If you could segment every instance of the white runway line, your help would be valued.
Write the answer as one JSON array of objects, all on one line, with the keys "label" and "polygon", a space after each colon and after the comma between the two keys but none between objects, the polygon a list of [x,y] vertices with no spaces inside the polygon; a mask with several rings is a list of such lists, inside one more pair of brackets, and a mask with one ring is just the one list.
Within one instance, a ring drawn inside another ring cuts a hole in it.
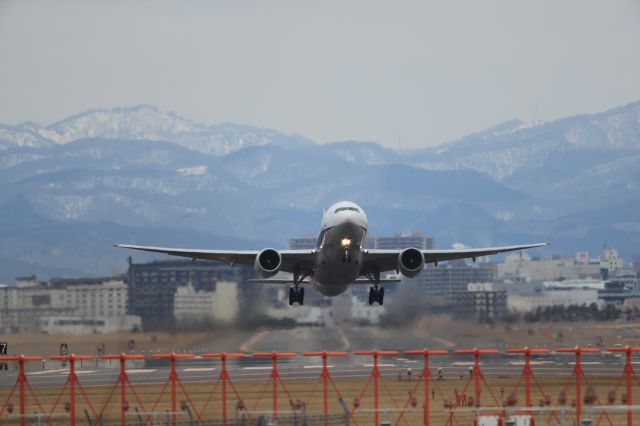
[{"label": "white runway line", "polygon": [[29,375],[42,375],[51,374],[55,373],[68,372],[68,369],[56,369],[54,370],[48,370],[33,372],[29,372],[25,374]]},{"label": "white runway line", "polygon": [[[378,364],[378,367],[396,367],[396,365],[394,364]],[[368,367],[370,368],[374,366],[374,364],[365,364],[361,365],[364,367]]]},{"label": "white runway line", "polygon": [[273,368],[270,366],[256,366],[254,367],[244,367],[243,370],[269,370]]},{"label": "white runway line", "polygon": [[[308,369],[315,368],[321,368],[324,366],[322,365],[306,365],[302,368]],[[333,368],[336,366],[332,365],[327,365],[327,368]]]},{"label": "white runway line", "polygon": [[129,374],[146,374],[155,372],[158,369],[135,369],[133,370],[126,370],[126,373]]},{"label": "white runway line", "polygon": [[185,368],[181,371],[186,372],[209,372],[214,371],[217,369],[214,367],[204,367],[200,368]]}]

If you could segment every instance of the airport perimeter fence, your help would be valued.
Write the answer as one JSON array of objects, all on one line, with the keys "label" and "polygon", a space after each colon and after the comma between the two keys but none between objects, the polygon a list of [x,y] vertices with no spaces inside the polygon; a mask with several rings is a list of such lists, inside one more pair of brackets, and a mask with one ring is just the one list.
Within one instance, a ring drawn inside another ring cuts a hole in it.
[{"label": "airport perimeter fence", "polygon": [[[392,351],[380,350],[346,352],[283,352],[179,354],[155,354],[149,357],[138,354],[102,355],[101,359],[118,366],[118,373],[106,372],[99,379],[88,380],[98,371],[79,368],[83,361],[97,364],[96,357],[73,354],[48,358],[65,368],[37,371],[26,369],[29,363],[40,364],[44,358],[37,356],[3,356],[0,361],[15,364],[15,381],[0,380],[0,425],[87,425],[94,426],[137,425],[249,426],[258,425],[446,425],[518,426],[549,425],[640,425],[640,405],[634,405],[633,395],[640,388],[640,381],[634,369],[634,356],[640,349],[635,347],[614,347],[604,351],[594,348],[573,347],[551,350],[542,348],[480,349]],[[132,363],[146,363],[165,362],[167,375],[159,382],[145,382],[139,374],[143,369],[130,368]],[[250,376],[242,376],[242,367],[228,369],[228,363],[246,360],[263,360]],[[299,366],[300,374],[281,369],[300,355],[318,362]],[[365,363],[341,369],[334,367],[348,355]],[[199,380],[180,379],[189,370],[203,371]],[[64,379],[63,385],[41,380],[54,375]],[[432,362],[445,354],[448,364],[431,367]],[[548,361],[550,356],[559,357],[564,353],[571,362]],[[185,368],[195,361],[208,367]]]}]

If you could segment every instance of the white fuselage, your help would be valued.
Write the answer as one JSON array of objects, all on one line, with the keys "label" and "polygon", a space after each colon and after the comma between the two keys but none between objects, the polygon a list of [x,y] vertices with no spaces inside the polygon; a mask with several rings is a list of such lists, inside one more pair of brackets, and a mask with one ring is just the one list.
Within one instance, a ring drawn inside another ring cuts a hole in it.
[{"label": "white fuselage", "polygon": [[360,274],[360,267],[362,263],[362,252],[364,240],[367,232],[367,217],[363,210],[353,202],[338,202],[325,211],[321,224],[320,235],[318,241],[318,253],[316,266],[314,274],[310,277],[311,283],[315,290],[326,296],[333,296],[343,293],[353,281],[357,279]]}]

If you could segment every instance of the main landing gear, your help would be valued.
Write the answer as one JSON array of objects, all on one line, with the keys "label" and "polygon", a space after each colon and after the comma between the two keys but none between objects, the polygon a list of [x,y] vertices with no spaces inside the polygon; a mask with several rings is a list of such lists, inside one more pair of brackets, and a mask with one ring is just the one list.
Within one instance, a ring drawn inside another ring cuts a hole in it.
[{"label": "main landing gear", "polygon": [[294,275],[293,279],[294,283],[293,287],[290,287],[289,292],[289,305],[293,305],[294,302],[298,302],[302,306],[304,302],[304,287],[300,287],[300,283],[309,275],[305,274],[302,275],[298,272],[294,271]]},{"label": "main landing gear", "polygon": [[298,302],[302,306],[304,302],[304,287],[301,287],[298,285],[289,288],[289,305],[293,305],[294,302]]},{"label": "main landing gear", "polygon": [[384,288],[382,287],[378,287],[376,284],[375,286],[370,288],[369,295],[369,305],[372,305],[376,301],[379,305],[383,305],[384,295]]},{"label": "main landing gear", "polygon": [[373,305],[374,302],[376,302],[380,305],[383,305],[384,295],[384,288],[379,286],[380,279],[380,275],[379,271],[376,271],[372,273],[364,273],[365,276],[371,281],[374,286],[370,288],[369,295],[369,300],[368,298],[369,305]]}]

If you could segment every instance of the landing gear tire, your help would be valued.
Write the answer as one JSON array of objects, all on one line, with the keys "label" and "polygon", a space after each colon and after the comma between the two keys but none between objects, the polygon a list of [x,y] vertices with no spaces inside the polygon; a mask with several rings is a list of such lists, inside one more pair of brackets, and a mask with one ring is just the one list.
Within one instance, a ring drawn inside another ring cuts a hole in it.
[{"label": "landing gear tire", "polygon": [[302,306],[304,302],[304,288],[299,288],[297,289],[293,287],[289,287],[289,305],[293,305],[294,302],[298,302]]},{"label": "landing gear tire", "polygon": [[384,294],[384,288],[379,288],[371,287],[369,293],[369,305],[373,305],[374,302],[378,302],[379,306],[383,304]]}]

